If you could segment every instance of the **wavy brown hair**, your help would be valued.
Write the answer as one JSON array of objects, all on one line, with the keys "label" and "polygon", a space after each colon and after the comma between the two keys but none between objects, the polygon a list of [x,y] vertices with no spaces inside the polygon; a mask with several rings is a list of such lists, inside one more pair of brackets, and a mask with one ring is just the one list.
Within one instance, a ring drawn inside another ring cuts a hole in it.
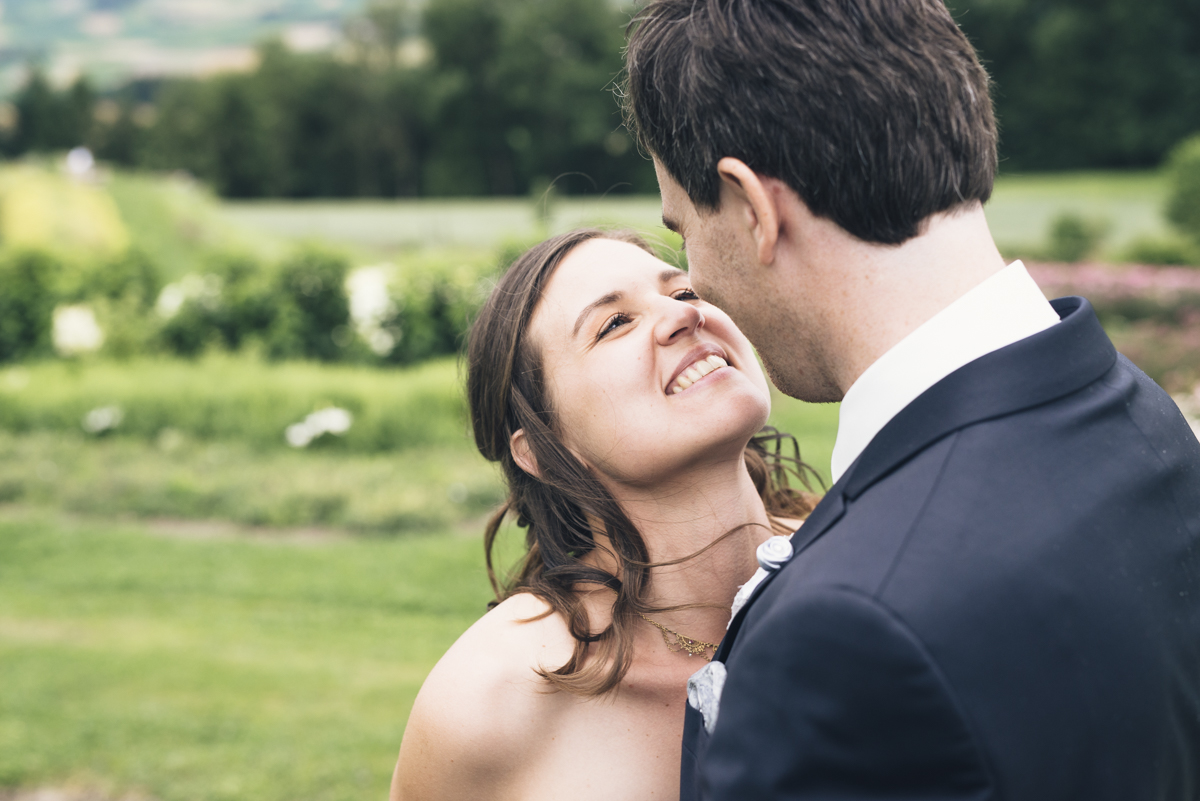
[{"label": "wavy brown hair", "polygon": [[[606,488],[562,443],[548,398],[539,352],[524,338],[547,281],[566,256],[581,243],[598,237],[627,242],[654,253],[647,243],[632,232],[580,229],[548,239],[519,257],[496,284],[470,331],[467,353],[467,391],[476,445],[486,458],[502,466],[509,497],[490,519],[484,532],[487,566],[497,603],[518,592],[532,592],[564,618],[576,643],[572,657],[561,667],[540,673],[554,687],[590,697],[615,689],[633,661],[634,628],[641,623],[638,615],[666,611],[647,604],[652,564],[640,532]],[[750,475],[772,518],[804,518],[816,503],[810,479],[817,475],[801,461],[795,439],[768,428],[749,442],[745,456]],[[526,553],[508,577],[498,579],[493,555],[497,534],[509,514],[526,532]],[[594,633],[580,591],[589,587],[606,587],[615,594],[610,625]],[[613,574],[584,563],[584,558],[598,547],[592,525],[602,525],[619,568]],[[522,428],[540,475],[532,476],[517,465],[510,448],[511,435]],[[791,488],[788,476],[797,478],[808,492]],[[779,534],[791,530],[778,523]]]}]

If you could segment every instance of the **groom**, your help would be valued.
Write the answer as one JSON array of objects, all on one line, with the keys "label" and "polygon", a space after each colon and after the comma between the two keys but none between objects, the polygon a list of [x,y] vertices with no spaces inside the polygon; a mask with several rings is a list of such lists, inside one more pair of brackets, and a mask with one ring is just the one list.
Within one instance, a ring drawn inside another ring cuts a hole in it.
[{"label": "groom", "polygon": [[727,311],[754,342],[773,380],[788,395],[814,402],[842,401],[831,490],[791,543],[744,607],[691,696],[684,737],[682,797],[747,801],[770,799],[1190,800],[1200,798],[1200,445],[1167,395],[1113,348],[1085,299],[1046,302],[1020,262],[1005,266],[982,214],[996,170],[996,134],[986,73],[940,0],[652,0],[640,15],[628,46],[627,116],[658,170],[665,224],[683,235],[695,290]]}]

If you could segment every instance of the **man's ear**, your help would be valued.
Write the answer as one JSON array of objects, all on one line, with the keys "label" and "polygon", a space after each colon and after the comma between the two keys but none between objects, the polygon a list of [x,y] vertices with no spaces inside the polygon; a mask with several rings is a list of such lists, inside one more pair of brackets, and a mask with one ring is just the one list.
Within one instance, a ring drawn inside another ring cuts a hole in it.
[{"label": "man's ear", "polygon": [[510,449],[514,459],[521,469],[535,478],[541,478],[536,459],[529,446],[528,440],[523,429],[519,429],[510,436]]},{"label": "man's ear", "polygon": [[725,190],[733,195],[733,200],[740,203],[746,214],[746,223],[756,242],[759,263],[768,264],[773,263],[780,232],[780,215],[775,196],[759,176],[741,160],[729,156],[719,159],[717,169]]}]

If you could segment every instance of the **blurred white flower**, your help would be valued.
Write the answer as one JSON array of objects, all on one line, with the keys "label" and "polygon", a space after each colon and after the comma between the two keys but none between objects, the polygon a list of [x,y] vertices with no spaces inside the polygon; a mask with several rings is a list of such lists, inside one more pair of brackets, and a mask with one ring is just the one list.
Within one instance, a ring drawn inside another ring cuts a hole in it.
[{"label": "blurred white flower", "polygon": [[395,338],[381,326],[396,310],[389,293],[389,284],[394,267],[391,263],[354,269],[347,277],[346,285],[351,317],[357,331],[377,355],[385,355],[395,346]]},{"label": "blurred white flower", "polygon": [[90,176],[96,164],[92,153],[87,147],[75,147],[68,152],[66,158],[66,170],[72,177],[83,178]]},{"label": "blurred white flower", "polygon": [[298,448],[307,446],[314,440],[326,433],[340,435],[346,433],[351,427],[353,420],[352,414],[347,410],[337,407],[328,407],[309,414],[303,421],[288,426],[285,431],[285,438],[289,445]]},{"label": "blurred white flower", "polygon": [[81,425],[84,431],[90,434],[99,434],[117,428],[123,420],[123,412],[119,406],[112,405],[93,409],[86,413],[81,421]]},{"label": "blurred white flower", "polygon": [[104,335],[91,308],[85,305],[58,306],[53,312],[52,337],[55,349],[62,355],[73,355],[95,351],[103,344]]},{"label": "blurred white flower", "polygon": [[365,337],[368,344],[374,353],[381,356],[387,354],[392,350],[396,343],[395,337],[389,332],[381,327],[369,332]]},{"label": "blurred white flower", "polygon": [[219,301],[222,284],[220,276],[209,274],[202,275],[188,274],[177,282],[166,285],[160,293],[156,303],[156,310],[160,316],[169,319],[174,316],[187,301],[195,299],[208,308],[214,308]]}]

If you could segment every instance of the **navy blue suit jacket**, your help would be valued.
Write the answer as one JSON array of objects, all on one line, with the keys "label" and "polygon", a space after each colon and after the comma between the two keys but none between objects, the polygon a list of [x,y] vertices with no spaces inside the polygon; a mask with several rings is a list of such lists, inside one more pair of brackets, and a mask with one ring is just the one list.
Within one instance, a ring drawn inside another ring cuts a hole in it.
[{"label": "navy blue suit jacket", "polygon": [[1170,397],[1114,349],[1085,300],[1069,297],[1054,302],[1061,324],[968,364],[929,389],[883,428],[793,538],[797,555],[763,584],[735,620],[716,654],[729,671],[714,732],[706,735],[697,711],[687,709],[681,798],[751,801],[758,799],[1003,799],[1007,801],[1194,801],[1200,798],[1200,445]]}]

